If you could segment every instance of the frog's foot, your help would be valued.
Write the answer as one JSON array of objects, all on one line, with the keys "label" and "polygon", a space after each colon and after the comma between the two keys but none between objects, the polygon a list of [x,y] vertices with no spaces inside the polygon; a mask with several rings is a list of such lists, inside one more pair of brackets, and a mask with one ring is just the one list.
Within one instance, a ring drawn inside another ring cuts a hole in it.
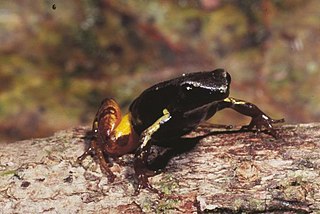
[{"label": "frog's foot", "polygon": [[138,174],[140,175],[136,175],[138,180],[138,185],[135,191],[134,195],[138,195],[140,193],[141,189],[147,189],[149,191],[157,194],[161,197],[163,197],[163,193],[157,189],[152,186],[149,182],[148,177],[146,174]]},{"label": "frog's foot", "polygon": [[81,166],[82,161],[88,156],[92,155],[94,152],[93,153],[93,148],[91,147],[89,147],[82,155],[77,158],[76,163],[80,164]]},{"label": "frog's foot", "polygon": [[101,172],[107,176],[108,180],[110,183],[114,182],[114,181],[116,177],[110,169],[107,163],[105,162],[100,162],[100,166]]},{"label": "frog's foot", "polygon": [[82,161],[88,156],[94,154],[96,154],[97,157],[99,162],[100,168],[102,173],[106,175],[108,179],[108,181],[112,183],[116,177],[110,169],[109,166],[108,162],[107,162],[101,149],[97,144],[96,141],[92,141],[90,146],[82,155],[78,157],[76,162],[81,165]]},{"label": "frog's foot", "polygon": [[[100,164],[100,168],[102,173],[106,175],[108,179],[108,181],[112,183],[114,180],[116,176],[113,173],[110,169],[107,162],[103,161],[101,161]],[[88,156],[92,154],[92,151],[91,146],[87,151],[77,158],[77,163],[81,165],[82,161]]]},{"label": "frog's foot", "polygon": [[147,169],[141,164],[139,160],[137,162],[136,160],[134,164],[135,172],[135,176],[138,182],[138,185],[135,191],[134,195],[138,195],[140,193],[141,189],[146,189],[151,192],[156,193],[157,193],[160,198],[164,197],[163,196],[163,193],[157,189],[152,186],[149,182],[148,178],[149,176],[147,175],[153,172]]},{"label": "frog's foot", "polygon": [[241,130],[256,130],[259,132],[263,130],[264,128],[267,132],[267,133],[271,135],[275,138],[279,138],[279,136],[275,129],[273,128],[273,124],[279,123],[283,123],[284,121],[284,119],[280,119],[276,120],[271,118],[268,116],[264,114],[262,114],[255,117],[253,117],[249,125],[243,126],[242,126]]}]

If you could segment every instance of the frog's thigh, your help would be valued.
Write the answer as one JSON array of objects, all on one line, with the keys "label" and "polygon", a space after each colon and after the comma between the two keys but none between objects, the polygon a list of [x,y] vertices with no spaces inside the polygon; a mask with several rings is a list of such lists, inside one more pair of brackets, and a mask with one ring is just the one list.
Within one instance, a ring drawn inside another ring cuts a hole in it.
[{"label": "frog's thigh", "polygon": [[141,151],[148,146],[148,142],[149,142],[153,134],[158,130],[159,130],[160,126],[168,121],[171,117],[171,116],[168,110],[166,109],[164,109],[163,112],[163,116],[162,116],[155,122],[152,125],[142,132],[140,139],[140,146],[139,150]]}]

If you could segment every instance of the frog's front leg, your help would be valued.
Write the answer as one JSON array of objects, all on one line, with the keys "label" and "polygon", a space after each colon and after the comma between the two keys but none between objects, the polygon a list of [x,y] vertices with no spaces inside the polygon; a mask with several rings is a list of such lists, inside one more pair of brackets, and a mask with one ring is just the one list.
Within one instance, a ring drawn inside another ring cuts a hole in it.
[{"label": "frog's front leg", "polygon": [[141,188],[146,188],[153,192],[155,192],[159,194],[159,191],[151,186],[148,180],[148,177],[146,173],[148,171],[147,166],[147,162],[150,151],[151,145],[151,140],[152,136],[161,126],[163,124],[170,120],[171,116],[167,109],[163,109],[163,115],[155,122],[149,127],[145,130],[142,133],[139,140],[140,142],[140,146],[137,150],[135,154],[134,166],[135,174],[138,180],[138,186],[136,190],[135,194],[139,194]]},{"label": "frog's front leg", "polygon": [[120,108],[116,102],[112,99],[106,98],[108,99],[103,100],[99,109],[95,117],[92,127],[92,131],[94,135],[89,147],[77,160],[79,163],[86,158],[86,156],[90,155],[94,153],[98,160],[102,173],[106,174],[110,182],[114,182],[115,176],[110,169],[107,161],[105,155],[108,155],[107,147],[111,142],[110,137],[112,134],[114,129],[119,123],[121,119],[121,115]]},{"label": "frog's front leg", "polygon": [[96,139],[93,139],[90,143],[90,147],[80,156],[77,158],[77,162],[80,163],[89,155],[90,155],[95,152],[95,156],[98,158],[98,162],[102,173],[103,173],[108,176],[107,177],[109,182],[113,182],[115,178],[115,176],[111,170],[110,169],[106,160],[103,152],[101,147],[102,146],[98,144]]},{"label": "frog's front leg", "polygon": [[272,124],[285,122],[284,121],[284,119],[275,120],[270,117],[262,111],[255,105],[251,103],[241,100],[229,97],[225,99],[224,98],[223,102],[219,103],[218,107],[218,111],[224,108],[231,108],[238,112],[247,116],[249,116],[252,118],[250,123],[248,124],[250,125],[243,126],[242,129],[251,130],[255,128],[259,131],[264,127],[265,127],[272,136],[277,137],[277,134],[273,128]]}]

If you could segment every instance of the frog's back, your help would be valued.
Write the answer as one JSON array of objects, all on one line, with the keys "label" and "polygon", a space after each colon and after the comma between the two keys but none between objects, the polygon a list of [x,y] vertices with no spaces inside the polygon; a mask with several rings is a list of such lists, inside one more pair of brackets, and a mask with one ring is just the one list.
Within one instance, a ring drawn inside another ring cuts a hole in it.
[{"label": "frog's back", "polygon": [[[182,131],[184,124],[180,123],[185,112],[192,111],[213,102],[224,100],[229,94],[230,75],[222,69],[218,69],[214,71],[191,73],[163,82],[157,84],[147,89],[138,97],[134,100],[130,107],[131,118],[133,127],[138,134],[150,126],[163,115],[163,110],[166,109],[173,117],[171,120],[173,126],[182,126]],[[171,129],[175,127],[167,127]]]}]

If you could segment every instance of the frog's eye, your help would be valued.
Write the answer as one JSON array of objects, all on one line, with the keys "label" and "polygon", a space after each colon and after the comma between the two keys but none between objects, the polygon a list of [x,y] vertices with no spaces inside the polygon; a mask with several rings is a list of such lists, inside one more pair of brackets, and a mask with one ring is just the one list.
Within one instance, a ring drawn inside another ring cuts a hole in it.
[{"label": "frog's eye", "polygon": [[190,85],[186,85],[188,86],[185,86],[185,89],[188,91],[193,89],[194,88]]},{"label": "frog's eye", "polygon": [[191,92],[194,88],[195,87],[191,84],[185,83],[181,85],[180,84],[181,89],[186,92]]}]

